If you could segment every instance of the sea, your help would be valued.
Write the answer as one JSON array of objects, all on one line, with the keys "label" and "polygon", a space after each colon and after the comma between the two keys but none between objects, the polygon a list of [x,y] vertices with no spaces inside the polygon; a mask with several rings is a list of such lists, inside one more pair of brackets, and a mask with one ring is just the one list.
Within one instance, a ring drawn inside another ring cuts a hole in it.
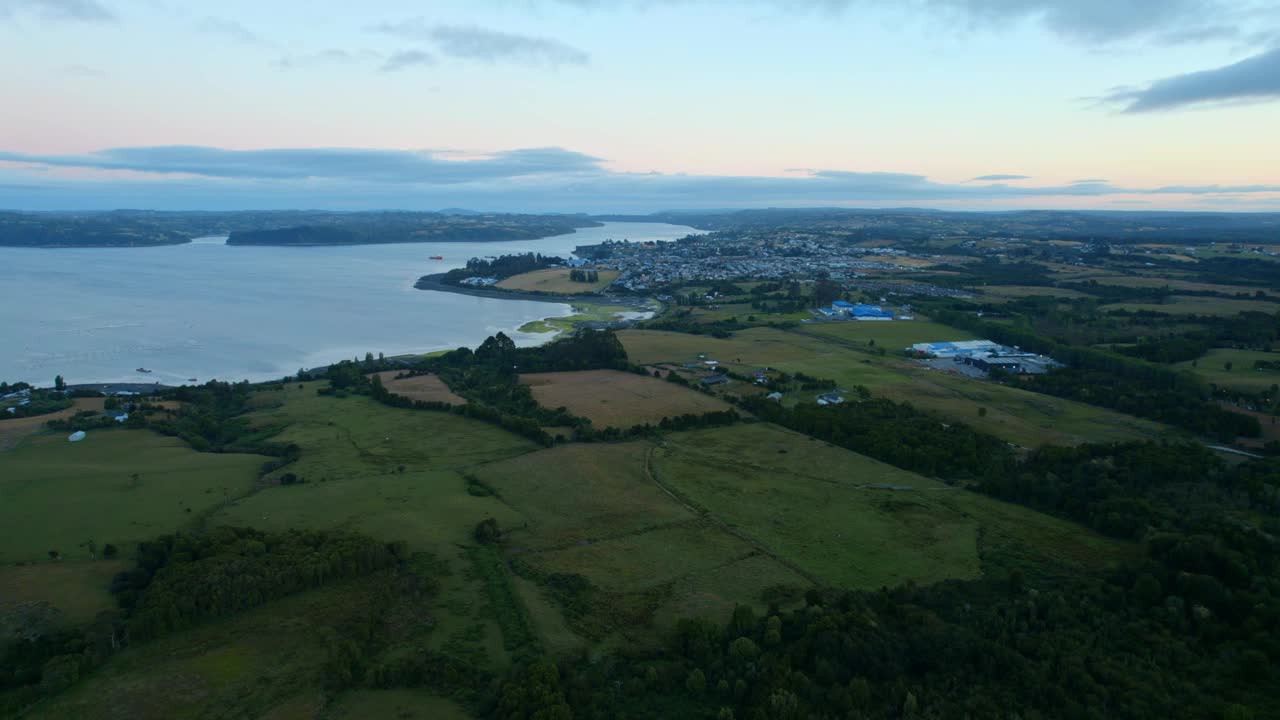
[{"label": "sea", "polygon": [[0,247],[0,380],[50,385],[58,374],[70,383],[158,382],[171,385],[216,380],[268,380],[372,352],[389,356],[474,346],[501,330],[523,346],[545,343],[552,335],[522,333],[517,329],[530,321],[572,314],[570,305],[417,290],[413,286],[418,277],[464,266],[468,258],[532,252],[569,258],[575,246],[612,240],[672,240],[699,232],[689,227],[652,223],[611,223],[566,235],[527,241],[422,243],[328,247],[254,247],[225,245],[225,238],[201,238],[189,244],[146,248],[76,248],[40,249]]}]

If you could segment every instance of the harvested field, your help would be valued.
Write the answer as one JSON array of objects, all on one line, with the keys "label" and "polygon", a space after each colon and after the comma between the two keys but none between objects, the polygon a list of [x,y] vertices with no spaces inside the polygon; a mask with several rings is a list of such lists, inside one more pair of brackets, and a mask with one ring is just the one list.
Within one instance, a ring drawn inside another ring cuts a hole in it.
[{"label": "harvested field", "polygon": [[566,407],[571,413],[588,418],[598,428],[611,427],[626,428],[638,424],[659,422],[663,417],[727,410],[731,406],[715,398],[652,377],[611,370],[527,374],[520,377],[523,383],[530,386],[536,401],[548,408]]},{"label": "harvested field", "polygon": [[23,439],[41,430],[48,421],[69,418],[79,411],[90,410],[101,412],[104,406],[105,398],[76,398],[73,407],[53,413],[25,418],[7,419],[0,420],[0,452],[13,448]]},{"label": "harvested field", "polygon": [[500,289],[565,294],[576,294],[599,291],[611,284],[619,274],[617,270],[598,270],[598,279],[595,283],[576,282],[570,279],[570,268],[552,268],[523,273],[503,280],[495,286]]},{"label": "harvested field", "polygon": [[467,403],[466,399],[453,393],[439,377],[434,375],[425,375],[396,379],[401,372],[393,370],[371,374],[380,378],[384,386],[391,392],[414,401],[435,402],[441,402],[457,405],[462,405]]}]

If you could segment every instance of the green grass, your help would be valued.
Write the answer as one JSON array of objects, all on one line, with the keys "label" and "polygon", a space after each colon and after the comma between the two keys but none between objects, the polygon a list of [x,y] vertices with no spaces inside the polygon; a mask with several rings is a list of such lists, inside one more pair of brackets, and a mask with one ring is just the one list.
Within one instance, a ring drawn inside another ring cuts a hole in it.
[{"label": "green grass", "polygon": [[391,720],[470,720],[471,716],[458,704],[450,700],[433,695],[427,691],[411,689],[393,689],[389,690],[361,690],[344,693],[329,707],[325,709],[324,720],[372,720],[385,718]]},{"label": "green grass", "polygon": [[[901,348],[923,341],[972,339],[974,335],[927,321],[809,323],[790,331],[762,328],[741,331],[726,339],[657,331],[629,330],[618,334],[633,361],[643,363],[688,361],[703,353],[732,370],[747,372],[762,365],[834,380],[840,387],[867,386],[877,395],[932,411],[949,420],[966,423],[1027,448],[1047,443],[1072,444],[1155,437],[1169,432],[1158,424],[1108,410],[980,380],[953,376],[929,369],[901,355]],[[817,392],[791,394],[783,401],[812,400]],[[979,416],[978,407],[987,407],[987,415]]]},{"label": "green grass", "polygon": [[571,444],[478,468],[475,474],[499,493],[506,503],[521,515],[520,526],[512,525],[508,540],[516,548],[538,550],[567,546],[619,535],[637,533],[656,527],[692,520],[696,517],[644,477],[644,461],[650,444],[637,441],[617,444]]},{"label": "green grass", "polygon": [[91,621],[101,611],[114,609],[117,605],[108,590],[113,576],[126,568],[126,562],[117,560],[67,560],[56,562],[47,561],[36,564],[0,566],[0,621],[7,603],[47,603],[60,612],[56,624],[71,625]]},{"label": "green grass", "polygon": [[205,623],[191,630],[129,648],[111,658],[109,662],[69,690],[37,706],[27,718],[78,718],[89,720],[113,718],[158,719],[209,717],[215,708],[218,717],[314,717],[324,704],[319,689],[319,670],[327,655],[318,628],[337,625],[368,612],[376,579],[364,578],[299,594],[235,616]]},{"label": "green grass", "polygon": [[1265,301],[1193,296],[1176,296],[1170,296],[1166,303],[1120,303],[1101,306],[1102,311],[1124,309],[1132,312],[1147,311],[1171,314],[1234,315],[1243,312],[1262,312],[1272,314],[1280,311],[1280,304]]},{"label": "green grass", "polygon": [[90,555],[81,544],[93,539],[100,548],[109,542],[127,553],[133,543],[184,527],[205,512],[250,489],[265,458],[257,455],[197,453],[176,438],[164,437],[146,430],[91,431],[83,442],[69,443],[62,434],[32,437],[2,457],[0,479],[0,562],[48,559],[48,550],[58,550],[67,559],[84,559]]},{"label": "green grass", "polygon": [[[776,427],[760,424],[722,430],[717,429],[672,435],[656,456],[655,469],[661,481],[826,584],[851,588],[875,588],[913,581],[920,583],[977,577],[979,569],[976,539],[977,524],[946,506],[940,495],[957,492],[944,485]],[[865,489],[874,483],[910,486],[917,489],[910,493]]]},{"label": "green grass", "polygon": [[[1280,371],[1272,370],[1254,370],[1254,361],[1280,362],[1280,352],[1267,352],[1221,348],[1215,348],[1197,360],[1193,366],[1191,361],[1181,363],[1177,365],[1192,370],[1206,381],[1220,386],[1236,388],[1248,391],[1260,391],[1269,389],[1273,384],[1280,383]],[[1232,369],[1228,370],[1224,367],[1227,362],[1232,363]]]},{"label": "green grass", "polygon": [[503,280],[496,285],[500,289],[554,293],[575,294],[599,291],[604,289],[617,279],[619,272],[615,270],[597,270],[599,280],[593,283],[576,282],[570,279],[572,270],[565,268],[550,268],[519,274]]},{"label": "green grass", "polygon": [[529,322],[518,328],[522,332],[531,333],[570,332],[580,324],[588,322],[610,322],[618,319],[621,313],[634,312],[635,308],[624,306],[619,306],[585,303],[579,304],[575,303],[572,307],[573,314],[561,317],[553,317]]}]

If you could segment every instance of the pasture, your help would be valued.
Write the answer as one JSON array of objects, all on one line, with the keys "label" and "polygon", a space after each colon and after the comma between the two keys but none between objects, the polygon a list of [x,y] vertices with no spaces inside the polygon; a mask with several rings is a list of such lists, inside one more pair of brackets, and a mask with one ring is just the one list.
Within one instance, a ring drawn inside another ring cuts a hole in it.
[{"label": "pasture", "polygon": [[504,279],[495,286],[501,289],[530,292],[542,292],[554,294],[579,294],[599,291],[607,287],[615,281],[619,274],[616,270],[597,270],[598,280],[592,283],[574,281],[570,279],[571,268],[549,268],[520,274]]},{"label": "pasture", "polygon": [[580,323],[595,322],[612,322],[627,317],[637,309],[631,307],[588,303],[575,303],[572,307],[573,313],[567,316],[551,317],[526,323],[518,329],[522,332],[532,333],[563,332],[569,332],[575,329]]},{"label": "pasture", "polygon": [[[927,368],[901,355],[899,349],[922,341],[972,339],[974,335],[927,321],[841,322],[807,324],[790,331],[756,327],[723,339],[647,330],[627,330],[618,334],[634,363],[679,362],[697,358],[698,353],[720,361],[726,368],[741,372],[764,366],[835,380],[840,387],[866,386],[877,396],[915,405],[957,422],[963,422],[1028,448],[1047,443],[1070,444],[1156,437],[1169,432],[1160,425],[1123,414],[1006,385],[954,376]],[[817,392],[789,397],[786,401],[811,400]]]},{"label": "pasture", "polygon": [[125,555],[135,542],[180,529],[207,512],[251,488],[266,457],[256,455],[197,453],[180,440],[148,431],[115,429],[89,432],[85,441],[70,444],[62,433],[32,437],[3,456],[3,473],[0,477],[0,562],[46,560],[51,549],[68,559],[88,559],[89,551],[81,545],[92,539],[100,547],[111,542]]},{"label": "pasture", "polygon": [[36,603],[47,603],[59,612],[55,624],[74,624],[92,621],[99,612],[114,609],[116,605],[108,590],[113,576],[126,568],[126,562],[120,559],[104,560],[84,560],[47,561],[22,565],[0,565],[0,633],[4,632],[4,617],[15,604]]},{"label": "pasture", "polygon": [[1280,384],[1280,370],[1255,370],[1254,363],[1258,361],[1276,363],[1280,363],[1280,352],[1267,352],[1221,348],[1214,348],[1197,360],[1178,363],[1180,367],[1191,370],[1206,381],[1224,387],[1230,387],[1252,392],[1268,390],[1275,384]]},{"label": "pasture", "polygon": [[1212,315],[1233,315],[1243,312],[1260,312],[1272,314],[1280,311],[1280,304],[1266,301],[1211,297],[1172,295],[1163,303],[1120,303],[1104,305],[1100,309],[1104,311],[1124,309],[1133,312],[1149,311],[1174,315],[1181,314]]},{"label": "pasture", "polygon": [[650,376],[612,370],[593,370],[588,371],[523,374],[519,380],[529,387],[538,403],[547,408],[566,407],[572,414],[588,418],[598,428],[612,427],[627,428],[637,424],[656,423],[664,417],[728,410],[731,406],[718,399]]},{"label": "pasture", "polygon": [[397,379],[401,372],[393,370],[371,374],[380,378],[383,385],[388,391],[414,401],[433,402],[440,402],[456,405],[466,404],[466,399],[453,393],[439,377],[434,375],[422,375]]}]

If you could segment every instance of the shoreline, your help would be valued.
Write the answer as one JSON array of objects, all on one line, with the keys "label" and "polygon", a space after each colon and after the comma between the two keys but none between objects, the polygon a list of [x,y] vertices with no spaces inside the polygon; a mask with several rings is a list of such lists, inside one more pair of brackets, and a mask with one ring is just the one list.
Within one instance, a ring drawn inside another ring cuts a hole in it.
[{"label": "shoreline", "polygon": [[648,304],[648,298],[631,295],[606,295],[586,293],[565,295],[544,293],[452,285],[440,281],[447,273],[438,273],[420,277],[414,284],[415,289],[427,291],[435,291],[495,299],[519,300],[569,305],[587,303],[618,305],[633,307]]}]

